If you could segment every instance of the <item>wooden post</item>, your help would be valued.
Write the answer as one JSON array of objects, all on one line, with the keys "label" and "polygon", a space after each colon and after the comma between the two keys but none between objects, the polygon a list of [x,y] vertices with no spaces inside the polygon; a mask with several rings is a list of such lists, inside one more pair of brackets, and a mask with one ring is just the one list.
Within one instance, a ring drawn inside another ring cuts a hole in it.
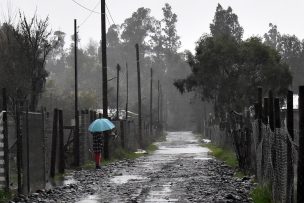
[{"label": "wooden post", "polygon": [[18,189],[18,193],[21,194],[22,192],[22,141],[20,121],[20,107],[18,102],[16,105],[16,128],[17,146],[17,170],[18,176],[17,174]]},{"label": "wooden post", "polygon": [[300,203],[304,202],[304,193],[303,195],[304,187],[304,172],[303,174],[304,168],[304,86],[300,86],[299,89],[299,140],[298,159],[298,169],[297,188],[297,202]]},{"label": "wooden post", "polygon": [[255,110],[254,118],[255,120],[258,119],[258,113],[259,109],[258,106],[258,102],[254,102],[253,106],[254,104],[254,112]]},{"label": "wooden post", "polygon": [[96,120],[97,118],[97,112],[95,110],[93,113],[93,119]]},{"label": "wooden post", "polygon": [[94,118],[93,117],[93,111],[91,110],[90,109],[89,114],[90,123],[92,123]]},{"label": "wooden post", "polygon": [[116,119],[119,120],[119,73],[121,68],[119,64],[117,64],[117,89],[116,104]]},{"label": "wooden post", "polygon": [[58,110],[59,130],[59,159],[58,172],[62,174],[65,172],[65,161],[64,144],[64,138],[63,121],[63,112],[62,110]]},{"label": "wooden post", "polygon": [[[287,193],[286,195],[287,199],[287,203],[293,203],[294,201],[294,170],[292,158],[293,157],[292,148],[292,142],[291,144],[289,140],[287,140],[287,186]],[[286,115],[287,121],[287,128],[289,135],[293,142],[294,138],[294,131],[293,104],[293,93],[292,91],[288,91],[287,98],[287,117]]]},{"label": "wooden post", "polygon": [[269,112],[268,114],[269,99],[268,98],[264,98],[264,102],[263,115],[263,122],[266,126],[268,124],[268,120]]},{"label": "wooden post", "polygon": [[125,148],[125,142],[124,135],[125,137],[124,130],[124,120],[120,120],[122,121],[119,121],[120,125],[120,136],[121,144],[122,148]]},{"label": "wooden post", "polygon": [[163,101],[164,99],[162,86],[160,84],[160,119],[161,127],[161,131],[163,131],[163,114],[164,116],[163,111]]},{"label": "wooden post", "polygon": [[274,103],[274,108],[275,114],[274,112],[275,116],[275,128],[281,128],[280,112],[280,103],[279,98],[275,98]]},{"label": "wooden post", "polygon": [[157,118],[158,126],[160,122],[160,82],[158,79],[158,103],[157,110],[158,108]]},{"label": "wooden post", "polygon": [[128,80],[128,65],[126,62],[126,111],[125,109],[126,113],[126,121],[128,118],[128,88],[129,90],[128,83],[129,83]]},{"label": "wooden post", "polygon": [[7,193],[10,189],[10,186],[9,181],[10,183],[9,176],[9,155],[8,136],[8,128],[7,109],[7,98],[6,89],[4,88],[2,89],[2,93],[3,111],[3,132],[4,138],[3,136],[4,148],[4,167],[5,185],[5,190]]},{"label": "wooden post", "polygon": [[30,193],[30,157],[29,157],[30,155],[29,150],[30,152],[29,135],[29,114],[28,110],[29,110],[28,102],[26,102],[26,106],[25,123],[26,139],[26,159],[27,157],[26,164],[26,170],[27,174],[26,172],[27,184],[27,193]]},{"label": "wooden post", "polygon": [[269,100],[268,105],[269,103],[268,107],[269,119],[270,128],[274,133],[274,127],[275,129],[274,123],[275,125],[274,120],[274,104],[273,93],[270,89],[269,94]]},{"label": "wooden post", "polygon": [[52,178],[55,177],[55,172],[56,160],[57,144],[58,128],[57,123],[58,125],[58,109],[55,108],[54,110],[53,121],[52,141],[51,158],[50,175]]},{"label": "wooden post", "polygon": [[152,132],[153,118],[153,113],[152,115],[153,111],[153,71],[151,67],[150,72],[150,117],[149,132],[150,136],[152,136]]},{"label": "wooden post", "polygon": [[258,142],[260,143],[262,139],[262,89],[260,86],[258,89],[258,98],[257,113],[258,119],[257,117],[258,121]]},{"label": "wooden post", "polygon": [[140,70],[139,53],[139,46],[137,43],[135,46],[136,50],[136,54],[137,68],[137,73],[138,91],[138,127],[139,143],[141,148],[143,148],[142,131],[142,120],[141,103],[141,85]]},{"label": "wooden post", "polygon": [[77,21],[78,20],[74,19],[74,42],[75,48],[74,52],[75,68],[75,108],[74,112],[75,120],[74,142],[74,162],[75,166],[80,166],[80,159],[79,154],[80,156],[79,149],[79,127],[79,121],[78,102],[78,83],[77,58],[77,46],[78,42],[77,31]]}]

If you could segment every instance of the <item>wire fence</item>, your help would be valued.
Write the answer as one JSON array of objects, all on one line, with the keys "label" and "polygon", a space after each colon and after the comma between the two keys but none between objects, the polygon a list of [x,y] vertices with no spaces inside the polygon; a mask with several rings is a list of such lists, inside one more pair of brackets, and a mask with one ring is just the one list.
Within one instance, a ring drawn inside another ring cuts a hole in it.
[{"label": "wire fence", "polygon": [[[4,103],[0,115],[0,189],[11,190],[15,190],[20,194],[27,194],[37,190],[52,187],[54,184],[54,177],[58,174],[64,174],[64,170],[75,168],[75,157],[79,155],[80,163],[79,168],[94,160],[92,148],[92,136],[88,129],[89,124],[102,115],[93,110],[84,110],[79,113],[79,147],[75,147],[75,126],[70,120],[70,124],[64,121],[64,110],[56,109],[52,112],[46,112],[44,108],[37,112],[29,112],[28,103],[23,101],[19,101],[15,103]],[[135,118],[129,119],[111,120],[115,125],[116,136],[110,136],[108,146],[107,152],[109,156],[108,159],[117,158],[116,155],[122,156],[127,151],[133,152],[140,148],[138,126],[138,120],[136,116]],[[162,129],[155,122],[151,129],[148,120],[143,119],[143,126],[141,134],[143,138],[144,147],[149,145],[161,135]],[[3,101],[5,101],[6,95],[4,90],[3,97]],[[105,159],[105,146],[103,153]]]},{"label": "wire fence", "polygon": [[[301,112],[303,112],[303,107],[298,109],[293,109],[293,100],[288,102],[292,104],[287,108],[283,109],[278,105],[278,98],[275,99],[270,96],[269,98],[264,98],[264,105],[262,103],[255,105],[254,112],[248,112],[241,113],[231,112],[226,121],[219,124],[211,124],[207,125],[205,131],[207,136],[211,139],[213,143],[220,146],[233,148],[236,153],[239,165],[239,169],[248,172],[255,174],[257,181],[262,185],[270,186],[272,190],[272,198],[274,202],[302,202],[304,195],[302,186],[304,182],[302,178],[300,165],[303,161],[301,157],[303,156],[301,141],[301,129],[301,125],[304,121],[303,116],[301,121]],[[226,123],[224,128],[219,127]],[[298,101],[304,101],[304,97]],[[274,105],[269,105],[271,103]]]}]

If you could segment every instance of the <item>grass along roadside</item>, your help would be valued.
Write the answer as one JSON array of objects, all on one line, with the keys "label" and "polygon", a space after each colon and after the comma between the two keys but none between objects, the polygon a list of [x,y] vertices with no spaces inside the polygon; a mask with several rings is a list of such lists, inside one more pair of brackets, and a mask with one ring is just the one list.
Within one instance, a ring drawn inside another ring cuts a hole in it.
[{"label": "grass along roadside", "polygon": [[7,202],[12,198],[13,194],[11,192],[7,192],[3,190],[0,190],[0,203],[6,203]]},{"label": "grass along roadside", "polygon": [[264,184],[266,185],[258,185],[251,193],[251,198],[252,198],[254,203],[272,203],[272,199],[271,197],[272,195],[271,188],[269,184]]},{"label": "grass along roadside", "polygon": [[235,154],[232,150],[221,148],[213,144],[209,143],[208,144],[204,144],[201,146],[206,147],[211,151],[210,154],[216,158],[220,160],[225,162],[227,165],[231,166],[231,167],[236,169],[238,165],[238,162]]}]

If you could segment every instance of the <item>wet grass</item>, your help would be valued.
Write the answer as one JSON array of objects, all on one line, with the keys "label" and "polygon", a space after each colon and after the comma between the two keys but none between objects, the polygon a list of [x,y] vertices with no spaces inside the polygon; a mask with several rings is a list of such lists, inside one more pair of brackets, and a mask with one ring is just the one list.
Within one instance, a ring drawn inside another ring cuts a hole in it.
[{"label": "wet grass", "polygon": [[146,149],[147,153],[150,154],[158,149],[158,147],[156,145],[152,144],[150,144]]},{"label": "wet grass", "polygon": [[251,193],[251,198],[252,198],[254,203],[272,203],[271,192],[271,190],[269,184],[265,184],[267,185],[258,185]]},{"label": "wet grass", "polygon": [[214,145],[210,143],[206,144],[204,144],[201,146],[206,147],[212,152],[209,153],[218,159],[223,161],[228,165],[234,168],[236,168],[238,166],[238,162],[235,154],[232,150],[218,147],[219,146]]},{"label": "wet grass", "polygon": [[0,190],[0,203],[5,203],[9,201],[12,197],[13,196],[11,192],[7,192],[3,190]]},{"label": "wet grass", "polygon": [[162,142],[166,141],[167,132],[162,132],[160,136],[158,137],[156,141],[158,142]]}]

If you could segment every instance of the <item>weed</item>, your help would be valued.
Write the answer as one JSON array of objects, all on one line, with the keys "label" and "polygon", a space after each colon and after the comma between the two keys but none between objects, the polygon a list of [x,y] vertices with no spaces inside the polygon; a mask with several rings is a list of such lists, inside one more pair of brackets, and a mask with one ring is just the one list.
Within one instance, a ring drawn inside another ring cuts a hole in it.
[{"label": "weed", "polygon": [[271,188],[269,184],[264,184],[266,185],[259,185],[251,192],[251,196],[253,200],[254,203],[270,203],[272,202]]}]

